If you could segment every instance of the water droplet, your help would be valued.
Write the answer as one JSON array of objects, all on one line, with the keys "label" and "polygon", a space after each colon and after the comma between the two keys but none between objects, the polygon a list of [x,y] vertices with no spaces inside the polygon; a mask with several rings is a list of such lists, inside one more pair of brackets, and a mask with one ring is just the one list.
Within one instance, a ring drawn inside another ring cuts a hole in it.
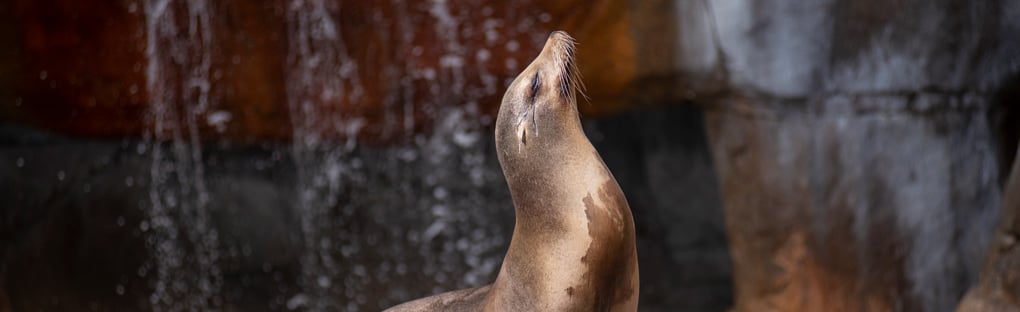
[{"label": "water droplet", "polygon": [[120,227],[124,226],[126,221],[124,217],[122,216],[118,216],[116,220],[116,223],[118,227]]},{"label": "water droplet", "polygon": [[58,172],[57,175],[58,180],[63,181],[65,177],[65,172],[62,170]]},{"label": "water droplet", "polygon": [[144,232],[148,230],[149,229],[149,225],[148,221],[142,221],[139,225],[140,230]]},{"label": "water droplet", "polygon": [[486,61],[490,58],[491,54],[487,49],[480,49],[476,52],[476,59],[483,62]]},{"label": "water droplet", "polygon": [[16,160],[16,166],[20,168],[24,166],[24,159],[20,157]]},{"label": "water droplet", "polygon": [[206,118],[207,124],[216,128],[217,131],[222,133],[226,128],[226,123],[232,119],[232,113],[225,111],[217,111],[209,114]]},{"label": "water droplet", "polygon": [[129,88],[129,92],[130,94],[134,94],[138,91],[138,87],[137,84],[132,84]]},{"label": "water droplet", "polygon": [[308,296],[304,294],[298,294],[287,300],[286,305],[289,310],[294,310],[306,305],[309,300]]},{"label": "water droplet", "polygon": [[458,68],[463,66],[463,58],[457,55],[446,55],[440,58],[440,65],[445,68]]},{"label": "water droplet", "polygon": [[[509,58],[505,60],[505,63],[506,69],[511,70],[516,70],[518,64],[516,60],[517,59]],[[509,78],[508,81],[512,82],[513,78]]]},{"label": "water droplet", "polygon": [[39,75],[40,79],[41,80],[45,80],[47,77],[47,71],[43,70],[44,71],[41,71]]},{"label": "water droplet", "polygon": [[129,177],[131,176],[125,178],[125,184],[127,187],[131,187],[134,185],[134,181],[133,177]]},{"label": "water droplet", "polygon": [[461,147],[467,148],[475,144],[479,140],[480,136],[478,133],[474,133],[465,131],[458,131],[453,134],[453,139],[454,143]]},{"label": "water droplet", "polygon": [[512,40],[508,42],[507,42],[505,46],[507,50],[513,52],[518,50],[519,48],[519,44],[516,40]]},{"label": "water droplet", "polygon": [[325,276],[319,276],[317,280],[318,285],[323,288],[328,288],[331,284],[331,282],[329,278]]},{"label": "water droplet", "polygon": [[413,149],[408,148],[398,153],[398,158],[407,162],[413,161],[417,159],[418,155],[417,151]]},{"label": "water droplet", "polygon": [[433,194],[436,199],[442,200],[446,198],[448,194],[447,190],[445,188],[441,187],[437,187],[436,189],[435,187]]},{"label": "water droplet", "polygon": [[137,3],[130,3],[128,9],[129,13],[135,13],[137,10]]},{"label": "water droplet", "polygon": [[115,289],[117,295],[122,295],[125,293],[125,289],[123,285],[118,284]]},{"label": "water droplet", "polygon": [[547,13],[541,13],[539,16],[539,20],[544,23],[546,23],[550,21],[551,19],[551,15]]},{"label": "water droplet", "polygon": [[435,80],[436,76],[436,71],[432,68],[425,68],[421,73],[426,80]]}]

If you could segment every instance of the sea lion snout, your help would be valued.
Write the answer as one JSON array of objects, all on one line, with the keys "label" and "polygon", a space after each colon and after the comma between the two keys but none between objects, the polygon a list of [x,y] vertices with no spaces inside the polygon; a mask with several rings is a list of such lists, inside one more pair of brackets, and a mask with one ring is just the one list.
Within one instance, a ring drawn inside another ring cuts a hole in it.
[{"label": "sea lion snout", "polygon": [[576,41],[564,31],[554,31],[549,36],[541,54],[536,60],[544,59],[552,61],[549,63],[545,63],[546,67],[552,67],[550,72],[555,73],[557,79],[549,81],[557,82],[556,88],[560,96],[568,99],[570,103],[576,105],[575,97],[575,93],[579,91],[583,92],[584,87],[581,81],[580,73],[577,68],[575,57]]},{"label": "sea lion snout", "polygon": [[564,31],[554,31],[549,35],[543,48],[539,54],[517,77],[507,89],[502,102],[496,124],[497,145],[506,147],[506,151],[516,151],[520,154],[524,154],[529,145],[537,141],[545,131],[557,131],[577,119],[576,94],[584,90],[575,60],[575,40]]},{"label": "sea lion snout", "polygon": [[554,31],[549,36],[541,52],[518,76],[510,85],[504,98],[504,104],[509,101],[516,107],[521,107],[527,104],[558,103],[576,104],[574,94],[578,91],[584,91],[579,72],[575,60],[575,40],[564,31]]}]

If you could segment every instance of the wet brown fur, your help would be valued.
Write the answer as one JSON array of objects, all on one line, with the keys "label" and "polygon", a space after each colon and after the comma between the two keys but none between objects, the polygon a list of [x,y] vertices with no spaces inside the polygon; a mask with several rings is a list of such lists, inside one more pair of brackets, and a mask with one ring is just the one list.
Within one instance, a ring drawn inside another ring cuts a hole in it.
[{"label": "wet brown fur", "polygon": [[[584,276],[584,281],[589,282],[578,289],[580,293],[591,293],[594,297],[591,301],[592,305],[590,311],[610,311],[615,303],[622,302],[635,295],[635,291],[628,283],[632,277],[629,268],[636,266],[637,256],[624,257],[618,256],[636,252],[635,240],[615,234],[621,232],[633,232],[633,223],[631,215],[627,213],[618,218],[607,215],[613,210],[609,207],[601,207],[593,198],[593,193],[583,199],[589,221],[589,232],[591,237],[599,237],[604,239],[594,240],[590,243],[586,256],[581,260],[588,269]],[[600,197],[603,205],[610,205],[614,207],[626,207],[629,213],[629,206],[614,179],[609,179],[594,195]],[[569,292],[575,292],[572,287]]]}]

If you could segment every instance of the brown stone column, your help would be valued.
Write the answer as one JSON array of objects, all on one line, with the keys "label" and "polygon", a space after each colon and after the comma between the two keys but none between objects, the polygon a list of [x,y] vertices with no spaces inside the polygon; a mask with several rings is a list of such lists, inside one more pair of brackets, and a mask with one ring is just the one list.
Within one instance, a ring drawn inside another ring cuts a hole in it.
[{"label": "brown stone column", "polygon": [[707,113],[708,132],[720,180],[734,270],[737,311],[834,311],[943,310],[953,305],[976,274],[977,263],[988,238],[987,225],[993,223],[998,195],[995,185],[997,168],[982,98],[978,97],[919,94],[911,96],[839,96],[796,103],[756,98],[734,98]]},{"label": "brown stone column", "polygon": [[997,139],[988,117],[994,110],[997,91],[1019,71],[1012,55],[1020,48],[1005,36],[1018,34],[1018,6],[1009,2],[921,1],[710,1],[702,8],[685,4],[680,18],[707,20],[711,27],[680,29],[681,44],[707,41],[713,44],[691,44],[679,49],[682,64],[710,63],[700,67],[720,71],[725,91],[700,101],[707,107],[706,126],[720,185],[733,263],[736,311],[951,311],[979,274],[980,262],[991,239],[999,205]]}]

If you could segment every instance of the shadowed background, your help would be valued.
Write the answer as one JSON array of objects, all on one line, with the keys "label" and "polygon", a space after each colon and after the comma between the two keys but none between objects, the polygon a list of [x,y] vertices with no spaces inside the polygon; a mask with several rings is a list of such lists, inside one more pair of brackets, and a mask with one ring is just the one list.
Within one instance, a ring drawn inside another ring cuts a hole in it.
[{"label": "shadowed background", "polygon": [[578,58],[591,103],[579,103],[585,130],[626,192],[637,223],[642,311],[886,311],[951,311],[978,280],[989,247],[1008,255],[1016,239],[1011,229],[998,234],[1001,190],[1016,148],[1020,66],[1020,5],[1010,1],[572,1],[234,1],[183,0],[43,1],[16,0],[0,3],[0,216],[0,311],[69,310],[238,310],[374,311],[415,297],[492,282],[514,226],[512,205],[493,148],[492,125],[504,88],[537,53],[549,32],[564,29],[579,40]]}]

